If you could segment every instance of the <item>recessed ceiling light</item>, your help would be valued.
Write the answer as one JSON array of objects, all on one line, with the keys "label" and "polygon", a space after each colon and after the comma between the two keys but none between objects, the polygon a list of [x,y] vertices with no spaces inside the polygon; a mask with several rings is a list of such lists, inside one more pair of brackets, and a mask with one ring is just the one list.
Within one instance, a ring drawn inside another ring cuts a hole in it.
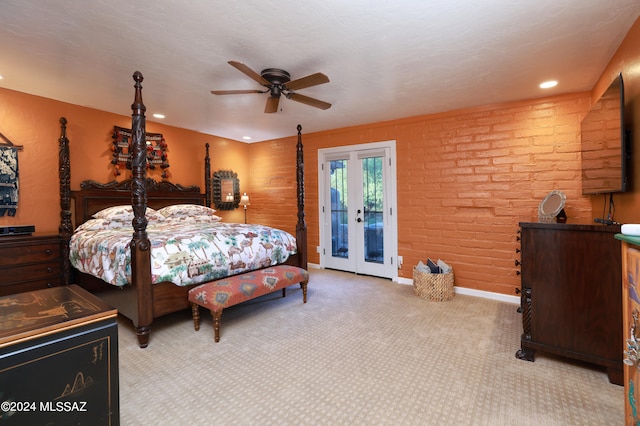
[{"label": "recessed ceiling light", "polygon": [[154,118],[163,119],[165,118],[165,115],[157,113],[153,114],[153,116]]},{"label": "recessed ceiling light", "polygon": [[242,139],[248,141],[252,139],[250,136],[243,136]]},{"label": "recessed ceiling light", "polygon": [[551,88],[557,86],[558,82],[554,80],[550,81],[547,81],[540,84],[539,87],[543,89]]}]

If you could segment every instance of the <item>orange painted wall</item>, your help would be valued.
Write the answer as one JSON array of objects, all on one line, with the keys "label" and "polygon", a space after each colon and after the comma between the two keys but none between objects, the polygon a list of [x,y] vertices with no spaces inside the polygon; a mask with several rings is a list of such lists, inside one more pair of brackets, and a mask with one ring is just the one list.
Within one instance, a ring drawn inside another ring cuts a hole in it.
[{"label": "orange painted wall", "polygon": [[[305,161],[306,220],[309,231],[309,262],[320,263],[315,247],[319,245],[317,161],[317,149],[395,139],[397,145],[399,252],[405,258],[399,277],[412,278],[412,266],[428,256],[445,260],[453,265],[458,286],[512,295],[519,282],[515,265],[519,221],[537,221],[537,204],[550,190],[559,189],[567,194],[567,213],[570,223],[592,223],[592,219],[601,215],[603,201],[598,197],[582,197],[580,186],[580,120],[618,71],[625,77],[627,117],[630,123],[640,123],[640,44],[640,24],[638,20],[630,31],[592,91],[449,112],[311,134],[303,134]],[[6,90],[0,88],[0,131],[14,142],[26,147],[19,155],[21,192],[18,216],[0,218],[0,225],[35,224],[39,232],[57,232],[59,217],[58,160],[59,116],[68,118],[68,136],[71,142],[72,188],[78,188],[80,180],[93,179],[103,182],[112,179],[110,133],[113,126],[130,127],[130,101],[124,100],[122,116]],[[147,130],[164,134],[169,146],[171,181],[186,185],[197,184],[204,189],[202,160],[205,142],[212,144],[212,170],[231,169],[238,173],[242,190],[252,197],[247,211],[248,221],[275,226],[293,232],[296,219],[295,137],[252,144],[246,144],[148,121]],[[616,220],[640,223],[640,142],[637,124],[633,132],[633,192],[616,196]],[[226,221],[244,221],[243,209],[220,213]]]},{"label": "orange painted wall", "polygon": [[[606,89],[618,73],[622,73],[625,87],[625,120],[631,131],[632,147],[632,172],[631,176],[632,188],[630,192],[614,195],[615,207],[615,219],[622,223],[640,223],[640,41],[640,17],[626,36],[607,66],[592,92],[592,100],[595,101]],[[604,197],[592,197],[593,210],[596,217],[602,217]]]},{"label": "orange painted wall", "polygon": [[[559,189],[567,195],[566,212],[570,223],[593,223],[593,218],[601,216],[602,202],[599,196],[581,196],[580,122],[589,109],[592,101],[597,99],[618,72],[623,72],[626,86],[626,107],[629,123],[640,123],[640,19],[633,26],[593,91],[450,112],[304,135],[305,161],[306,216],[308,228],[309,262],[320,263],[316,249],[319,244],[317,150],[323,148],[390,140],[397,143],[399,254],[405,258],[399,277],[412,278],[412,267],[425,257],[441,258],[454,266],[456,286],[513,295],[520,282],[514,263],[518,258],[516,235],[520,221],[537,221],[537,208],[540,201],[550,190]],[[284,200],[258,216],[262,223],[276,224],[282,222],[282,215],[287,214],[295,219],[295,177],[294,164],[278,166],[266,180],[267,166],[282,162],[282,154],[295,159],[295,139],[291,138],[250,145],[251,168],[261,173],[251,175],[250,190],[268,202],[270,193],[276,194]],[[616,195],[616,221],[640,223],[640,155],[636,154],[634,160],[633,192]],[[640,153],[640,142],[635,129],[633,139],[633,153]],[[271,186],[276,181],[284,184]]]},{"label": "orange painted wall", "polygon": [[[561,189],[568,197],[567,213],[571,222],[589,222],[591,218],[590,199],[581,196],[579,123],[590,107],[589,93],[581,93],[479,108],[304,135],[305,163],[306,214],[309,232],[309,262],[320,263],[315,247],[319,245],[318,209],[317,150],[323,148],[390,140],[396,140],[397,159],[399,254],[404,257],[404,264],[399,273],[400,277],[412,278],[412,266],[428,257],[443,259],[454,266],[456,285],[465,287],[510,294],[519,283],[515,265],[516,234],[519,221],[537,221],[537,207],[540,200],[552,189]],[[289,158],[295,158],[294,139],[250,145],[251,171],[260,164],[272,164],[276,162],[275,146]],[[265,184],[251,172],[251,194],[259,192],[258,187]],[[282,196],[294,196],[295,192],[292,187],[282,191]],[[282,168],[282,172],[295,178],[295,170]],[[272,173],[270,181],[286,181],[285,177],[277,178]],[[288,209],[293,210],[293,205],[286,197]],[[270,222],[265,211],[262,221]]]},{"label": "orange painted wall", "polygon": [[[25,149],[18,154],[20,183],[18,212],[15,217],[0,217],[0,226],[11,226],[27,224],[35,224],[37,233],[57,233],[60,219],[60,195],[58,181],[58,142],[60,135],[59,119],[63,115],[67,120],[67,136],[70,142],[71,180],[71,189],[79,189],[80,181],[88,179],[104,182],[116,179],[111,161],[111,133],[114,125],[131,128],[131,120],[130,101],[123,100],[123,116],[0,88],[0,131],[16,145],[23,145]],[[246,191],[249,172],[247,160],[248,152],[247,144],[148,121],[146,128],[149,132],[162,133],[168,144],[170,181],[186,185],[199,185],[204,193],[204,168],[205,144],[210,143],[211,170],[230,169],[237,173],[240,180],[241,190]],[[244,221],[243,211],[218,211],[225,221]],[[148,175],[160,181],[160,171],[150,171]],[[117,180],[127,178],[130,174],[125,172]]]}]

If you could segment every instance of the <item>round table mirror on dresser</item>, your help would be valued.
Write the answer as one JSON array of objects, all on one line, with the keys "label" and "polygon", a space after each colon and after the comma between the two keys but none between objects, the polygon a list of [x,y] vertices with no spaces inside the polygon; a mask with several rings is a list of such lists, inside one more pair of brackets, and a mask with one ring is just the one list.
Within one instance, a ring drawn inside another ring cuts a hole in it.
[{"label": "round table mirror on dresser", "polygon": [[539,222],[550,223],[555,220],[559,223],[566,223],[567,218],[564,210],[566,199],[566,195],[562,192],[558,190],[550,191],[541,202],[538,207],[538,216]]}]

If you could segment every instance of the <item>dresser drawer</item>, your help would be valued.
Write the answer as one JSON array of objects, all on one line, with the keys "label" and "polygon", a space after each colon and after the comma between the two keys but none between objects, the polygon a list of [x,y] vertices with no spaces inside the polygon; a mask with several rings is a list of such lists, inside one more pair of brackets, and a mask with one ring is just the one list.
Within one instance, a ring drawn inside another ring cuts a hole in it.
[{"label": "dresser drawer", "polygon": [[0,297],[14,294],[43,289],[60,286],[64,284],[61,277],[53,277],[49,279],[43,279],[32,281],[13,284],[0,284]]},{"label": "dresser drawer", "polygon": [[62,272],[61,269],[62,266],[60,261],[51,261],[53,262],[40,263],[25,265],[19,265],[8,268],[0,268],[0,285],[40,279],[53,278],[59,278]]},{"label": "dresser drawer", "polygon": [[59,241],[52,240],[45,242],[30,241],[23,244],[13,244],[0,246],[0,267],[37,262],[57,260],[61,258],[61,247]]}]

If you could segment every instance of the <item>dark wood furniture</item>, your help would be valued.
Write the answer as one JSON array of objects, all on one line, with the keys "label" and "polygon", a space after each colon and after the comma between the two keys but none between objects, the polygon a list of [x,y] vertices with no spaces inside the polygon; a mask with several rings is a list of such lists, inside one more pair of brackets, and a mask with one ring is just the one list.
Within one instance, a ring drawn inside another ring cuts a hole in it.
[{"label": "dark wood furniture", "polygon": [[2,386],[2,423],[7,425],[30,424],[94,424],[119,425],[119,386],[117,334],[117,311],[75,284],[21,293],[0,297],[0,382]]},{"label": "dark wood furniture", "polygon": [[640,424],[640,413],[637,408],[640,403],[640,390],[638,384],[640,380],[640,331],[638,327],[640,319],[640,237],[620,234],[616,234],[615,238],[621,241],[622,247],[622,267],[621,271],[623,276],[622,295],[623,319],[623,339],[621,343],[623,349],[624,365],[625,425],[635,425]]},{"label": "dark wood furniture", "polygon": [[64,284],[62,269],[62,260],[61,239],[59,235],[17,235],[0,237],[0,296],[57,286]]},{"label": "dark wood furniture", "polygon": [[622,309],[621,246],[614,236],[620,230],[619,226],[584,225],[547,223],[521,223],[521,305],[523,328],[521,339],[521,349],[515,354],[520,359],[533,361],[537,350],[543,351],[605,367],[610,383],[623,384],[622,355]]},{"label": "dark wood furniture", "polygon": [[[180,287],[168,282],[152,284],[150,250],[145,213],[146,207],[158,208],[172,204],[189,203],[211,205],[211,175],[208,143],[206,147],[205,168],[205,195],[201,194],[199,187],[184,187],[164,181],[158,183],[146,177],[145,114],[146,108],[142,102],[142,74],[136,71],[133,76],[135,83],[135,93],[132,107],[132,144],[131,179],[102,185],[95,182],[83,182],[80,191],[71,191],[70,179],[69,143],[66,133],[66,118],[60,118],[61,134],[59,141],[61,217],[60,232],[63,243],[63,255],[65,283],[74,282],[93,292],[118,309],[119,313],[133,321],[141,348],[148,345],[153,320],[163,315],[189,308],[188,291],[192,286]],[[75,200],[75,226],[79,225],[97,211],[108,206],[131,204],[135,216],[133,222],[133,237],[130,245],[131,252],[132,284],[122,287],[116,287],[73,270],[69,265],[68,243],[74,229],[71,220],[71,198]],[[298,135],[296,159],[297,201],[297,220],[296,225],[297,255],[288,259],[286,263],[307,269],[307,240],[304,207],[304,167],[300,125],[297,125]]]}]

